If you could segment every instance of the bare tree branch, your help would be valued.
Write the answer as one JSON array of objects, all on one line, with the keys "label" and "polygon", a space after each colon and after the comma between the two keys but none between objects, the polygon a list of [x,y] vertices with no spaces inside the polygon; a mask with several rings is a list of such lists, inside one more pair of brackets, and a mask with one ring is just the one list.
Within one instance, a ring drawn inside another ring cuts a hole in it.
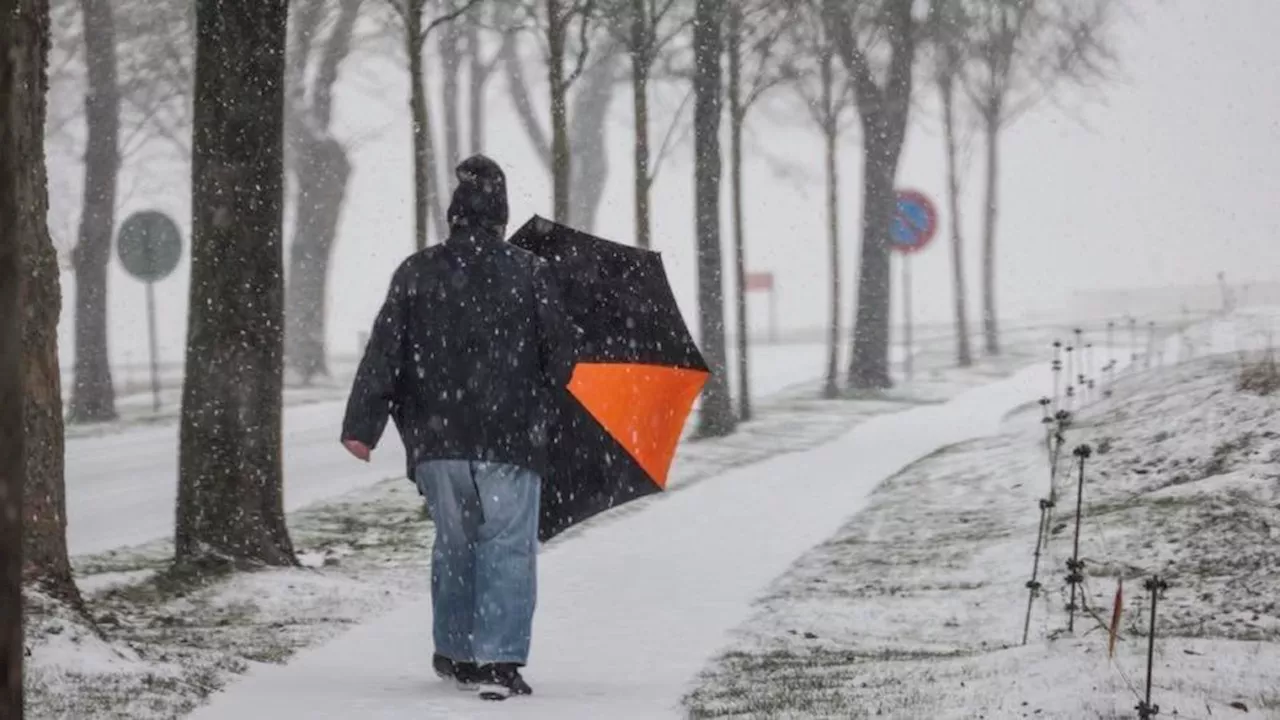
[{"label": "bare tree branch", "polygon": [[465,0],[462,6],[450,12],[438,17],[426,25],[417,41],[420,52],[422,47],[433,31],[442,25],[450,23],[469,12],[485,0]]}]

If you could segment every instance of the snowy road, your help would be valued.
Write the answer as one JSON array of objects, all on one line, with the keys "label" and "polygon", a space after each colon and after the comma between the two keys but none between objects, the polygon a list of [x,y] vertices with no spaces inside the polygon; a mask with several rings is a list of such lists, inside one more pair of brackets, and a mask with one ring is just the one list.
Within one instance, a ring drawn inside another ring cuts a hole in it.
[{"label": "snowy road", "polygon": [[[172,535],[178,472],[178,433],[176,425],[141,427],[93,437],[68,438],[66,451],[67,469],[68,541],[71,555],[91,554],[154,540]],[[386,435],[370,466],[350,460],[337,442],[345,401],[327,401],[287,407],[284,413],[286,509],[291,510],[393,477],[403,475],[403,450],[393,431]],[[756,347],[751,372],[754,391],[758,398],[773,395],[799,383],[821,377],[825,367],[823,345],[782,345]]]},{"label": "snowy road", "polygon": [[488,705],[435,680],[429,671],[431,605],[418,601],[296,657],[286,666],[260,666],[192,717],[205,720],[349,718],[386,719],[525,717],[529,719],[679,717],[680,700],[701,668],[727,642],[729,631],[750,616],[752,601],[800,555],[835,532],[864,502],[873,488],[906,465],[942,447],[971,438],[998,433],[1003,416],[1043,391],[1046,371],[1037,366],[1006,380],[965,393],[952,401],[871,419],[834,443],[803,453],[782,457],[704,481],[645,510],[596,527],[579,538],[550,548],[541,558],[540,603],[529,676],[538,694],[514,704]]}]

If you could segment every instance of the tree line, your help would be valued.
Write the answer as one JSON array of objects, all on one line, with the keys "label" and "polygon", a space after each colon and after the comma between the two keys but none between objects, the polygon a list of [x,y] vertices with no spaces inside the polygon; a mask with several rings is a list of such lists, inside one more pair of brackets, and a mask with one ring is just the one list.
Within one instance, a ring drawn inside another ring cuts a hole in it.
[{"label": "tree line", "polygon": [[[897,171],[910,122],[935,89],[942,118],[956,310],[957,363],[971,363],[960,216],[967,128],[976,128],[984,149],[982,315],[985,353],[1000,352],[995,293],[1001,131],[1060,87],[1103,79],[1114,58],[1106,38],[1113,14],[1107,0],[365,0],[155,0],[0,0],[0,68],[0,548],[4,548],[0,588],[0,717],[21,717],[21,585],[80,606],[66,548],[63,419],[56,327],[61,308],[58,249],[48,227],[45,145],[73,122],[85,126],[83,199],[76,239],[64,248],[76,288],[74,367],[68,421],[102,421],[116,416],[107,347],[105,297],[121,165],[143,147],[159,145],[190,160],[192,187],[191,288],[183,386],[174,566],[186,569],[245,562],[284,565],[296,563],[284,518],[281,419],[285,365],[307,378],[325,372],[324,287],[352,170],[353,138],[336,137],[332,117],[342,66],[354,51],[395,49],[408,71],[415,196],[414,248],[443,238],[446,171],[465,153],[484,150],[488,84],[502,74],[521,125],[549,173],[554,218],[591,230],[608,173],[604,119],[618,87],[630,85],[634,125],[635,244],[652,247],[649,194],[664,158],[689,130],[693,140],[699,329],[704,353],[715,372],[698,418],[699,435],[724,436],[750,414],[743,286],[748,257],[743,129],[766,95],[798,111],[823,137],[831,302],[825,394],[889,386],[889,233]],[[857,284],[842,276],[840,149],[854,127],[860,131],[863,171]],[[721,207],[726,120],[741,389],[736,409],[728,383]],[[654,82],[685,84],[692,115],[655,128],[648,105]],[[82,109],[46,117],[48,88],[73,76],[77,62],[83,68]],[[852,285],[856,311],[847,339],[840,299]],[[290,203],[297,219],[286,243],[283,218]],[[850,364],[841,371],[839,348],[851,344]],[[545,85],[529,81],[531,66],[545,71]]]}]

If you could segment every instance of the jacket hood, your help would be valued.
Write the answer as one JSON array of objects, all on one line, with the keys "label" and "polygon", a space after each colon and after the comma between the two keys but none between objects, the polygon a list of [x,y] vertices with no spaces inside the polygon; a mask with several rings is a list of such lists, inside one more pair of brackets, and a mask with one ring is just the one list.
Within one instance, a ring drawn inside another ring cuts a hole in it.
[{"label": "jacket hood", "polygon": [[505,175],[500,166],[491,159],[483,155],[475,155],[461,162],[455,170],[458,184],[453,193],[447,216],[452,235],[457,235],[455,231],[464,228],[482,228],[501,233],[507,224],[509,214]]}]

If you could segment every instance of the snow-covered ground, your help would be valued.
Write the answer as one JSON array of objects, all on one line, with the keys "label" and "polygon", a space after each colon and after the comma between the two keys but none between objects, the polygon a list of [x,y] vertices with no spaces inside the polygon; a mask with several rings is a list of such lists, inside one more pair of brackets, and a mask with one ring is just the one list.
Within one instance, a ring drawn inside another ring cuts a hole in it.
[{"label": "snow-covered ground", "polygon": [[[1037,388],[1043,372],[1037,368],[965,393],[951,401],[871,417],[834,442],[797,454],[781,456],[706,479],[635,512],[613,517],[542,553],[540,576],[541,599],[529,676],[539,693],[519,708],[520,716],[534,718],[652,718],[678,714],[687,683],[727,640],[727,632],[750,614],[751,600],[805,551],[835,531],[880,481],[940,446],[998,431],[1002,418]],[[430,605],[421,599],[298,656],[284,667],[260,666],[193,718],[346,718],[507,717],[513,708],[486,706],[430,678]]]},{"label": "snow-covered ground", "polygon": [[[171,419],[165,424],[69,438],[67,444],[68,542],[72,555],[95,554],[118,547],[140,544],[172,534],[177,485],[178,429]],[[299,395],[297,402],[288,406],[284,414],[286,506],[291,511],[404,473],[403,450],[394,432],[388,432],[370,464],[354,463],[337,442],[346,401],[324,397],[341,397],[347,389],[344,383],[331,388],[315,388]],[[825,352],[822,345],[761,346],[755,350],[751,370],[754,393],[764,400],[796,385],[823,375]]]},{"label": "snow-covered ground", "polygon": [[[1085,562],[1084,607],[1073,634],[1067,632],[1066,562],[1071,555],[1078,466],[1068,453],[1062,465],[1050,538],[1039,570],[1046,591],[1032,606],[1029,646],[1021,647],[1040,500],[1049,494],[1047,455],[1038,410],[1012,415],[1003,435],[953,446],[922,460],[877,489],[866,509],[772,585],[685,701],[691,717],[1129,718],[1143,693],[1150,603],[1142,581],[1157,572],[1171,584],[1159,604],[1153,699],[1163,717],[1280,716],[1280,389],[1280,371],[1231,354],[1133,374],[1117,383],[1114,396],[1084,410],[1067,436],[1067,450],[1088,442],[1097,452],[1087,463],[1080,555]],[[1265,316],[1237,318],[1189,333],[1189,347],[1221,351],[1255,345],[1240,328],[1271,321]],[[1120,578],[1124,581],[1125,608],[1116,658],[1108,660],[1106,625]],[[1271,396],[1240,390],[1243,368],[1273,383]]]},{"label": "snow-covered ground", "polygon": [[[290,528],[306,569],[244,573],[204,580],[167,575],[171,547],[167,539],[75,559],[78,579],[89,600],[89,609],[111,643],[51,609],[33,614],[30,687],[37,717],[176,717],[250,663],[282,661],[299,648],[311,646],[391,609],[423,598],[427,590],[430,525],[410,484],[393,478],[290,513]],[[759,386],[791,388],[759,399],[756,420],[723,440],[687,443],[680,450],[668,493],[631,504],[563,536],[553,546],[578,543],[576,535],[630,516],[698,487],[700,482],[768,458],[819,446],[872,417],[946,399],[967,388],[991,382],[1041,352],[1041,338],[998,364],[987,363],[970,371],[938,371],[951,363],[949,346],[926,349],[919,355],[917,380],[909,387],[858,401],[819,401],[819,381],[796,384],[783,371],[760,380]],[[820,355],[791,354],[785,360],[794,376],[822,366]]]},{"label": "snow-covered ground", "polygon": [[[680,701],[699,671],[730,639],[729,631],[753,613],[751,602],[797,558],[838,529],[882,480],[942,445],[995,432],[1006,414],[1045,391],[1044,362],[1012,379],[990,384],[1033,359],[1044,360],[1051,329],[1029,334],[1003,364],[950,372],[950,343],[927,347],[917,356],[917,381],[896,391],[850,401],[820,402],[814,377],[824,368],[821,346],[778,348],[776,358],[759,357],[754,366],[760,417],[733,437],[681,447],[669,492],[631,504],[559,538],[544,551],[542,600],[531,677],[540,695],[519,711],[532,717],[647,717],[680,714]],[[76,559],[77,572],[108,643],[54,611],[35,613],[32,681],[45,717],[172,717],[181,714],[238,672],[253,671],[207,708],[203,717],[340,717],[351,711],[383,717],[465,717],[494,712],[429,680],[429,609],[425,605],[430,527],[411,486],[400,479],[349,478],[360,466],[340,459],[343,480],[314,490],[313,502],[291,498],[290,526],[306,568],[195,579],[167,575],[168,540]],[[1208,324],[1189,334],[1202,352],[1222,348],[1239,334]],[[326,689],[310,701],[280,696],[274,688],[308,686],[318,680]],[[316,416],[313,443],[331,444],[337,421]],[[136,532],[134,536],[167,537],[172,499],[152,505],[165,511],[161,533]],[[118,437],[146,437],[165,428],[121,432]],[[160,450],[143,446],[112,463]],[[348,652],[356,652],[354,667],[341,667]],[[401,475],[398,459],[385,478]],[[288,667],[275,666],[300,651]],[[99,547],[115,547],[119,534]]]}]

